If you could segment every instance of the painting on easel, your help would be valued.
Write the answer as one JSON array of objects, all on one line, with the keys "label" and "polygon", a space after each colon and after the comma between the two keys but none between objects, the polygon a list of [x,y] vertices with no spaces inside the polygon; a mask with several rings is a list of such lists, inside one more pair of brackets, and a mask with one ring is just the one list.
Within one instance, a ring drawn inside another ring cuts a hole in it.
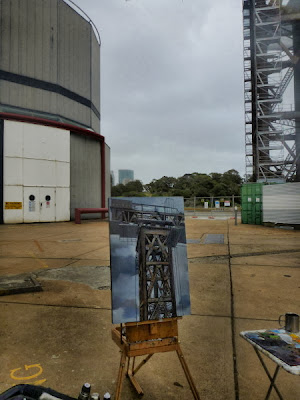
[{"label": "painting on easel", "polygon": [[112,322],[116,324],[128,322],[137,322],[177,317],[190,314],[190,304],[189,285],[183,198],[179,197],[135,197],[131,198],[109,198],[110,242],[111,265],[112,305]]}]

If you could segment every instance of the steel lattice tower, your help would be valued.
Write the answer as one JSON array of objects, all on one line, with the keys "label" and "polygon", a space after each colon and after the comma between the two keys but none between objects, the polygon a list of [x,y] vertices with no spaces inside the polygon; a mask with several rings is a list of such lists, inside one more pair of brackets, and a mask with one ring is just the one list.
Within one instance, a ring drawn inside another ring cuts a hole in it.
[{"label": "steel lattice tower", "polygon": [[140,320],[142,321],[176,317],[176,305],[172,258],[172,247],[169,239],[171,231],[169,229],[155,228],[150,228],[142,227],[140,230],[138,245],[139,258],[140,304]]},{"label": "steel lattice tower", "polygon": [[[244,25],[244,77],[245,99],[245,134],[246,156],[246,178],[254,181],[267,182],[276,182],[294,180],[300,181],[299,157],[300,153],[299,143],[300,137],[300,14],[300,5],[298,1],[262,0],[244,0],[243,13]],[[294,94],[295,100],[288,99],[287,90],[294,79]]]}]

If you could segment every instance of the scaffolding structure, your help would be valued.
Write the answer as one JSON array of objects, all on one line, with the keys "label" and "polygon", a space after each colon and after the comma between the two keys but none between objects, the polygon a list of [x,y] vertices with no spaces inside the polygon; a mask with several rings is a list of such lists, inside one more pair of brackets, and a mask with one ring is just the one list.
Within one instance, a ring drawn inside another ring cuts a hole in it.
[{"label": "scaffolding structure", "polygon": [[[294,180],[299,176],[299,131],[297,127],[300,120],[300,113],[296,99],[296,89],[299,82],[295,75],[299,60],[297,34],[295,27],[296,22],[290,14],[288,19],[284,17],[284,8],[281,0],[244,0],[243,13],[244,43],[244,83],[245,105],[245,136],[246,158],[246,179],[261,182],[282,182]],[[295,87],[295,101],[285,95],[293,79]],[[292,104],[288,104],[286,99],[288,99]]]}]

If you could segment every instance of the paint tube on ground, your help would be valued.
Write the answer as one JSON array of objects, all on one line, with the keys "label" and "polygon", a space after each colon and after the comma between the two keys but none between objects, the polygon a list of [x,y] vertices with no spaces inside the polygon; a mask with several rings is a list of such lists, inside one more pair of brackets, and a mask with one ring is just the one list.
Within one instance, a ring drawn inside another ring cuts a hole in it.
[{"label": "paint tube on ground", "polygon": [[90,396],[91,385],[89,383],[85,383],[82,387],[80,394],[79,392],[78,400],[88,400]]},{"label": "paint tube on ground", "polygon": [[100,397],[99,393],[93,393],[91,396],[91,400],[101,400]]},{"label": "paint tube on ground", "polygon": [[110,394],[108,392],[104,394],[104,398],[102,399],[106,400],[110,400],[111,398]]}]

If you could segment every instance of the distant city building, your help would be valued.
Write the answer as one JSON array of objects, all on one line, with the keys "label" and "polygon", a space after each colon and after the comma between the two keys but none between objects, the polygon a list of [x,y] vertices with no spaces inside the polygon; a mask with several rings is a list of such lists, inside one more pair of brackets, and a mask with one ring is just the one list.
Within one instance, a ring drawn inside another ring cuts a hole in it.
[{"label": "distant city building", "polygon": [[123,170],[118,170],[119,180],[119,184],[124,184],[124,185],[128,183],[129,182],[134,180],[134,172],[133,170],[121,169]]}]

